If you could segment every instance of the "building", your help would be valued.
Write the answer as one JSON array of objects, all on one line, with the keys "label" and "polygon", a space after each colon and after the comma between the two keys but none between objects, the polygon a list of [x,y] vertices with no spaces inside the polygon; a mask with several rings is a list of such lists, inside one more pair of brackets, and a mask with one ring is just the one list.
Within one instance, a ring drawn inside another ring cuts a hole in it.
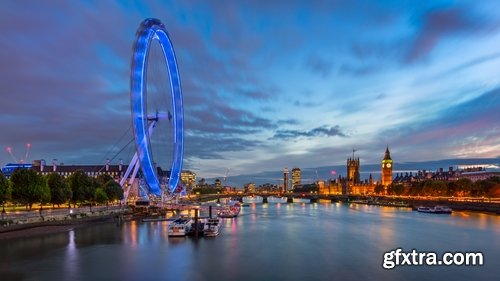
[{"label": "building", "polygon": [[196,173],[193,172],[189,170],[185,170],[181,172],[181,182],[189,188],[191,188],[191,189],[196,187]]},{"label": "building", "polygon": [[382,185],[386,187],[390,185],[392,183],[393,179],[392,172],[393,168],[392,163],[393,165],[393,162],[390,155],[390,152],[387,145],[387,147],[384,156],[382,160],[381,182]]},{"label": "building", "polygon": [[251,182],[244,185],[244,192],[247,193],[255,193],[256,189],[255,183]]},{"label": "building", "polygon": [[347,176],[348,184],[350,185],[354,185],[360,183],[360,163],[359,156],[357,159],[353,157],[354,158],[348,158],[347,161]]},{"label": "building", "polygon": [[401,184],[407,187],[411,186],[412,183],[416,183],[421,182],[428,180],[445,181],[454,181],[465,178],[475,182],[479,180],[485,180],[491,177],[500,176],[500,172],[488,171],[482,167],[474,168],[454,169],[453,167],[449,167],[447,171],[446,169],[440,168],[434,172],[426,170],[420,170],[415,173],[411,172],[401,173],[397,173],[393,181],[394,184]]},{"label": "building", "polygon": [[297,185],[301,185],[301,172],[300,168],[296,167],[292,169],[292,188],[293,188]]},{"label": "building", "polygon": [[316,183],[316,185],[318,189],[318,193],[321,194],[330,194],[327,192],[329,192],[328,188],[325,184],[325,181],[323,180],[317,180]]},{"label": "building", "polygon": [[366,195],[373,194],[375,185],[371,173],[369,179],[361,180],[360,175],[360,161],[359,157],[355,159],[353,154],[353,157],[347,159],[347,163],[346,167],[347,171],[347,177],[345,178],[340,175],[339,174],[337,179],[332,179],[328,182],[328,186],[325,185],[320,194],[333,194],[352,195],[350,194],[359,195]]},{"label": "building", "polygon": [[56,173],[66,178],[75,172],[80,170],[84,172],[87,176],[95,178],[100,175],[104,175],[105,174],[110,176],[116,180],[119,181],[123,176],[129,165],[123,165],[123,161],[120,160],[119,165],[111,165],[109,160],[106,160],[105,165],[70,165],[58,164],[57,159],[53,159],[52,164],[53,165],[47,166],[45,160],[34,160],[32,164],[32,169],[43,175],[47,175],[51,173]]},{"label": "building", "polygon": [[289,172],[286,166],[283,173],[283,189],[284,190],[280,191],[284,193],[287,192],[289,188],[288,184],[289,180]]},{"label": "building", "polygon": [[214,183],[214,187],[217,188],[221,188],[222,186],[220,179],[215,179]]}]

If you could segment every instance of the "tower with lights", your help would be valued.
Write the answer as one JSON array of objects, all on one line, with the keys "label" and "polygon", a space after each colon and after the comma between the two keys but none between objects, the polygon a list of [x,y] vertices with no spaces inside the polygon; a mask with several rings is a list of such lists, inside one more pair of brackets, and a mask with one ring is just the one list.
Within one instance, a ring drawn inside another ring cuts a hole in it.
[{"label": "tower with lights", "polygon": [[393,162],[390,155],[390,152],[387,145],[387,147],[384,156],[382,160],[382,169],[381,173],[382,177],[381,179],[381,183],[383,186],[387,186],[391,184],[392,182],[392,176]]}]

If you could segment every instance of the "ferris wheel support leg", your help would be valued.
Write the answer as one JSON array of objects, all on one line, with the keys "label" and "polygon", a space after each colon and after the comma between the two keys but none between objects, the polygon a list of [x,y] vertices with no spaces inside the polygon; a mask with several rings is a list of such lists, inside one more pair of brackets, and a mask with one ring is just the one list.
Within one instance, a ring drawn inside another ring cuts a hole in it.
[{"label": "ferris wheel support leg", "polygon": [[138,161],[138,156],[137,152],[136,152],[133,157],[129,164],[125,173],[121,179],[120,182],[120,184],[122,187],[123,188],[126,181],[132,170],[137,163]]},{"label": "ferris wheel support leg", "polygon": [[132,185],[135,179],[140,166],[140,165],[138,158],[134,165],[134,169],[131,178],[130,176],[129,184],[127,188],[126,195],[128,200],[128,198],[129,192]]},{"label": "ferris wheel support leg", "polygon": [[139,164],[139,161],[137,153],[135,153],[129,165],[128,166],[126,171],[124,175],[120,181],[120,186],[124,189],[125,189],[125,184],[132,170],[133,169],[134,169],[134,173],[130,179],[128,187],[124,191],[124,194],[123,203],[126,203],[129,195],[130,188],[135,178]]}]

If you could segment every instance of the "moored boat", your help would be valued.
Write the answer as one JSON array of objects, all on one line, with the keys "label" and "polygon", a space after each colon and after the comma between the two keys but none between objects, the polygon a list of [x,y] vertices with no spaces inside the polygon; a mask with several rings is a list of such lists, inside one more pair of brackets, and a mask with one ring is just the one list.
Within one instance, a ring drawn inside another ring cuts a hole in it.
[{"label": "moored boat", "polygon": [[426,213],[445,214],[450,214],[452,213],[452,209],[450,207],[437,205],[434,207],[429,207],[421,206],[417,208],[418,213],[419,212]]},{"label": "moored boat", "polygon": [[181,217],[176,219],[171,222],[170,223],[168,227],[168,236],[175,237],[179,237],[186,236],[187,232],[189,231],[191,220],[191,218],[187,217]]},{"label": "moored boat", "polygon": [[239,213],[241,209],[240,203],[238,202],[235,203],[230,205],[226,205],[219,211],[218,216],[218,217],[223,218],[232,218],[236,217]]},{"label": "moored boat", "polygon": [[205,228],[204,235],[207,237],[213,237],[219,235],[220,229],[220,219],[218,218],[209,218],[207,221],[206,226],[206,230]]},{"label": "moored boat", "polygon": [[275,196],[271,196],[267,197],[267,202],[270,203],[287,203],[288,199],[287,197]]}]

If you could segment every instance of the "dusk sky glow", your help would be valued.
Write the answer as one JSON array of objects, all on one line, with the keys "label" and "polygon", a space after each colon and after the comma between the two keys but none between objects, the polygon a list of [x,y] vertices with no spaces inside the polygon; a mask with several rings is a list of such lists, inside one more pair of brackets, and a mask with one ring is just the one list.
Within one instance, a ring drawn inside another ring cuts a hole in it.
[{"label": "dusk sky glow", "polygon": [[129,88],[131,54],[137,28],[144,18],[157,17],[165,24],[176,51],[184,97],[185,130],[184,167],[203,177],[222,177],[228,167],[233,175],[295,167],[303,168],[343,164],[354,148],[363,163],[379,163],[388,144],[395,162],[422,161],[455,158],[494,158],[500,156],[500,1],[61,1],[8,1],[0,1],[0,64],[2,71],[0,78],[0,117],[2,121],[0,166],[13,161],[5,149],[10,146],[18,158],[24,156],[26,143],[32,143],[30,159],[57,160],[66,164],[103,164],[105,155],[131,125]]}]

